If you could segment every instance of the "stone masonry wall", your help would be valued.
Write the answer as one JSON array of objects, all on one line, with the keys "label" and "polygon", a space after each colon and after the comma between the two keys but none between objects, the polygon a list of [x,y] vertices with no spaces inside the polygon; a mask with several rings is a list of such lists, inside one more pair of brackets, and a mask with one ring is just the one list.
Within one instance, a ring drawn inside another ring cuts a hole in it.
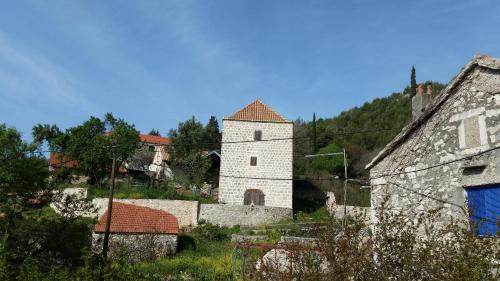
[{"label": "stone masonry wall", "polygon": [[[244,194],[247,189],[260,189],[265,195],[265,206],[276,207],[292,208],[293,146],[293,123],[255,122],[245,121],[223,120],[224,127],[219,186],[219,202],[234,205],[243,205]],[[286,140],[264,141],[253,142],[255,130],[262,130],[262,140],[290,138]],[[257,157],[257,166],[250,166],[250,157]],[[238,142],[236,143],[223,143],[225,142]],[[248,141],[243,143],[239,141]]]},{"label": "stone masonry wall", "polygon": [[249,226],[256,226],[276,222],[281,220],[293,218],[293,214],[292,209],[275,207],[259,206],[242,206],[219,204],[200,204],[200,210],[199,219],[209,223],[224,226],[232,226],[236,225]]},{"label": "stone masonry wall", "polygon": [[[114,199],[114,201],[119,202],[156,209],[168,212],[176,217],[181,228],[186,227],[193,227],[197,226],[198,208],[198,201],[173,200],[151,199]],[[92,201],[97,208],[97,215],[100,217],[104,213],[107,208],[108,200],[107,198],[97,198]]]},{"label": "stone masonry wall", "polygon": [[[121,247],[125,247],[128,253],[131,262],[143,261],[150,253],[157,257],[163,257],[169,255],[175,254],[177,250],[177,235],[165,234],[117,234],[113,233],[110,235],[109,248],[111,258],[117,251],[125,249],[118,249]],[[104,234],[100,233],[92,233],[92,247],[94,252],[98,253],[102,252],[102,247]]]},{"label": "stone masonry wall", "polygon": [[[500,182],[500,151],[498,150],[464,161],[460,161],[430,169],[414,172],[413,171],[444,163],[475,154],[500,145],[500,71],[477,66],[454,91],[452,95],[431,118],[411,135],[408,140],[371,169],[370,174],[372,178],[372,220],[376,223],[375,213],[386,195],[390,194],[389,205],[394,210],[401,210],[410,215],[414,215],[425,210],[444,207],[443,213],[461,219],[466,219],[458,206],[466,206],[466,189]],[[409,172],[404,174],[377,178],[377,176],[401,172]],[[467,167],[484,166],[484,169],[467,170]]]}]

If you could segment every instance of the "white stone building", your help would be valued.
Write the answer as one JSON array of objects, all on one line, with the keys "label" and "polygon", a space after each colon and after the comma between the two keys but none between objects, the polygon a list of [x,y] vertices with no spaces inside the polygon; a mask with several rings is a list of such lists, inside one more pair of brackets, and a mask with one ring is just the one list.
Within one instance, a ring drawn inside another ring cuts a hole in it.
[{"label": "white stone building", "polygon": [[[377,213],[384,202],[384,208],[402,212],[410,218],[416,218],[421,212],[439,209],[445,216],[441,222],[446,223],[451,216],[461,221],[469,219],[474,230],[480,235],[491,235],[500,230],[498,223],[500,216],[500,60],[485,56],[478,56],[471,60],[434,100],[429,99],[430,88],[425,95],[420,87],[413,101],[414,120],[368,164],[371,181],[372,218],[374,223],[378,222]],[[468,209],[469,217],[465,216],[463,209]]]},{"label": "white stone building", "polygon": [[222,138],[221,163],[219,185],[219,202],[235,205],[261,205],[275,207],[292,208],[293,148],[293,123],[285,119],[264,104],[260,100],[256,100],[241,110],[230,116],[223,119],[223,125],[224,129]]}]

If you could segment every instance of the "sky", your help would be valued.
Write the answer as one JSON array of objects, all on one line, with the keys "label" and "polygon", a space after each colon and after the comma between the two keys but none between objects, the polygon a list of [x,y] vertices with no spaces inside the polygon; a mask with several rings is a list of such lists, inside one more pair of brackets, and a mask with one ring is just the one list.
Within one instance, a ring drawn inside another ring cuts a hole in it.
[{"label": "sky", "polygon": [[314,111],[320,117],[332,117],[347,109],[401,90],[409,83],[411,66],[416,65],[418,83],[431,80],[447,83],[476,53],[500,57],[500,1],[494,0],[348,1],[199,0],[123,1],[100,0],[72,1],[8,1],[0,0],[0,122],[17,128],[29,140],[34,124],[56,124],[63,129],[80,124],[91,116],[102,117],[107,111],[134,124],[139,131],[147,133],[152,127],[164,134],[193,115],[205,124],[212,114],[221,120],[258,98],[289,120],[300,118],[310,120]]}]

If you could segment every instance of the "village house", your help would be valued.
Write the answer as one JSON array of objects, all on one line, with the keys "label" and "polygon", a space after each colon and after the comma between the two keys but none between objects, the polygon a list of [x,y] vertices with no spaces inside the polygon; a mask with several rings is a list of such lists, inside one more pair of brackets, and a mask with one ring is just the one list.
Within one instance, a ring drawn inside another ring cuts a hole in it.
[{"label": "village house", "polygon": [[[131,159],[118,168],[119,174],[123,176],[127,175],[132,176],[144,176],[151,177],[155,179],[166,179],[171,178],[173,174],[167,163],[169,156],[167,146],[171,144],[171,139],[159,136],[140,134],[139,139],[140,144],[135,153],[131,158]],[[74,171],[78,169],[79,165],[78,161],[69,159],[69,158],[59,153],[51,152],[50,157],[48,161],[50,170],[55,170],[63,168],[67,169],[69,171]],[[85,181],[87,177],[78,177],[77,175],[73,175],[74,177],[73,181]]]},{"label": "village house", "polygon": [[490,235],[499,230],[497,220],[500,215],[500,60],[485,56],[475,56],[435,99],[430,99],[430,89],[425,92],[420,86],[412,102],[413,121],[368,164],[372,188],[372,221],[377,222],[376,212],[384,200],[392,210],[401,211],[410,218],[421,212],[441,208],[442,214],[470,222],[479,235]]},{"label": "village house", "polygon": [[219,202],[235,205],[260,205],[274,207],[292,208],[293,146],[293,123],[285,119],[259,100],[256,100],[231,116],[223,119],[223,127],[219,187]]},{"label": "village house", "polygon": [[[177,239],[179,231],[179,226],[177,218],[173,215],[167,212],[151,208],[117,202],[113,202],[111,223],[110,230],[110,244],[109,248],[112,255],[114,251],[120,250],[119,247],[124,247],[128,251],[130,255],[135,256],[140,260],[140,256],[145,254],[144,251],[148,251],[148,254],[158,257],[174,254],[177,248]],[[104,235],[108,213],[107,209],[94,227],[93,232],[93,248],[97,251],[102,251],[102,240]]]},{"label": "village house", "polygon": [[167,146],[171,144],[171,139],[159,136],[152,135],[140,134],[140,145],[131,159],[124,164],[124,167],[130,172],[144,174],[155,179],[167,179],[172,177],[173,175],[172,171],[167,164],[169,157]]}]

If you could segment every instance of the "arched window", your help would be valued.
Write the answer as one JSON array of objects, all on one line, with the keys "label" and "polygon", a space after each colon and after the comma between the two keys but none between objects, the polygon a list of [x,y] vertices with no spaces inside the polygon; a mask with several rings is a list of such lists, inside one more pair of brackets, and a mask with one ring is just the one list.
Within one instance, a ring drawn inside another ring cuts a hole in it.
[{"label": "arched window", "polygon": [[247,189],[244,194],[244,205],[251,205],[252,203],[255,205],[261,205],[261,206],[265,205],[265,196],[263,192],[261,190],[257,189]]}]

